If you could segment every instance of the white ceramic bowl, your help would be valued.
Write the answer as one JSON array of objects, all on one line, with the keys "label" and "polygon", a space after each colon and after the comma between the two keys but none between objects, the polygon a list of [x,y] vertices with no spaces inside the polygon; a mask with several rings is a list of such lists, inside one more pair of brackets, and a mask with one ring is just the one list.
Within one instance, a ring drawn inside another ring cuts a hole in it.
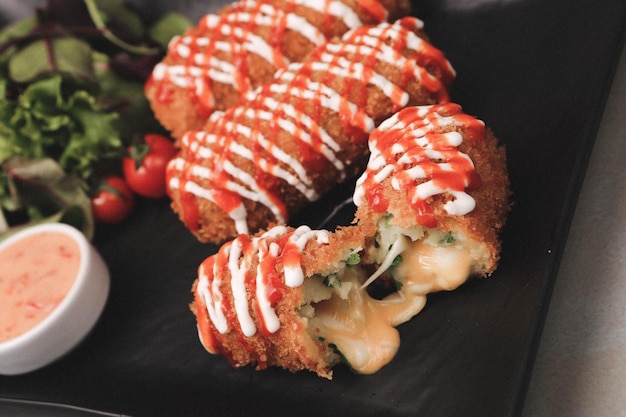
[{"label": "white ceramic bowl", "polygon": [[47,365],[59,358],[75,347],[91,330],[102,313],[109,292],[110,280],[108,268],[100,255],[80,231],[68,225],[59,223],[46,223],[27,228],[7,238],[0,243],[0,252],[16,242],[27,237],[45,232],[60,232],[72,238],[79,245],[80,261],[77,275],[67,294],[52,312],[39,323],[26,332],[0,343],[0,374],[11,375],[26,373]]}]

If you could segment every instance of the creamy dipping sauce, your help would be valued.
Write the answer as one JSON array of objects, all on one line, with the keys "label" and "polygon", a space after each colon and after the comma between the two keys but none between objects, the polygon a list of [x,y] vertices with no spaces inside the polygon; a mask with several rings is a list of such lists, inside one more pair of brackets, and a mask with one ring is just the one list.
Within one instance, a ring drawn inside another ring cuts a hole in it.
[{"label": "creamy dipping sauce", "polygon": [[78,244],[69,236],[63,233],[50,231],[31,235],[17,241],[0,251],[0,342],[14,338],[26,332],[45,319],[62,301],[74,283],[80,266],[80,252]]}]

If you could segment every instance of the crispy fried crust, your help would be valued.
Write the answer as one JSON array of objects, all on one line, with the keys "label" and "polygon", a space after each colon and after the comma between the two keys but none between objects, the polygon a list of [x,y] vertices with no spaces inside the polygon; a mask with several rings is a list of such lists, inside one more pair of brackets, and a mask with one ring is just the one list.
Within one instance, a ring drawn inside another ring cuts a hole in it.
[{"label": "crispy fried crust", "polygon": [[[359,173],[365,165],[368,155],[366,143],[368,131],[405,105],[429,104],[448,100],[447,88],[453,76],[453,71],[441,53],[424,40],[425,35],[416,19],[406,18],[395,23],[359,28],[341,41],[327,44],[314,51],[306,62],[278,73],[272,81],[262,87],[250,101],[213,115],[199,132],[189,132],[181,139],[181,156],[167,169],[173,208],[199,240],[220,243],[241,233],[253,233],[273,221],[284,222],[293,214],[343,181]],[[360,44],[362,36],[380,36],[380,43],[388,45],[397,55],[394,60],[404,59],[406,63],[401,66],[386,62],[370,52],[368,48],[353,51],[348,47]],[[214,192],[225,193],[236,199],[240,198],[246,215],[246,229],[238,228],[230,212],[232,206],[206,197]],[[328,157],[315,145],[308,145],[305,137],[310,135],[316,143],[320,131],[327,133],[338,146],[332,157]],[[234,197],[233,187],[228,181],[256,190],[261,189],[271,200],[269,204],[243,195]],[[310,182],[306,187],[315,192],[308,196],[291,181],[298,181],[293,161],[302,165]],[[241,176],[223,175],[226,164],[230,164],[256,181],[253,187],[243,183]],[[335,91],[330,99],[334,104],[322,107],[320,99],[327,94],[316,90],[318,84]],[[269,173],[269,168],[260,166],[260,159],[269,160],[269,164],[289,173],[290,178]],[[187,179],[206,192],[202,193],[181,191]],[[347,64],[338,64],[340,60],[349,62],[348,71],[362,71],[362,75],[341,74]],[[299,130],[294,133],[283,129],[282,121],[295,124]],[[284,153],[287,157],[270,156],[269,147]],[[421,46],[411,49],[403,41],[406,37]],[[240,152],[243,147],[253,154],[252,158],[242,158]],[[209,173],[203,176],[192,174],[200,167]],[[313,119],[313,125],[304,125],[304,116]],[[190,210],[199,214],[190,221],[188,214]],[[355,106],[354,113],[346,112],[347,105]],[[307,96],[298,95],[293,91],[307,91]],[[347,101],[338,105],[338,96]],[[198,147],[206,148],[201,156]],[[263,137],[269,145],[259,141]],[[384,79],[382,86],[377,77]]]},{"label": "crispy fried crust", "polygon": [[[506,217],[509,211],[511,194],[507,168],[505,148],[499,144],[498,140],[490,129],[486,128],[482,137],[475,139],[463,124],[458,126],[435,129],[436,133],[460,132],[464,139],[458,149],[473,161],[475,172],[480,179],[480,186],[465,190],[475,201],[476,207],[468,213],[460,216],[448,214],[444,208],[444,204],[454,198],[446,193],[438,194],[428,198],[425,203],[432,209],[435,227],[442,231],[453,231],[462,235],[471,240],[484,244],[490,254],[490,262],[480,271],[480,275],[488,275],[494,271],[499,259],[500,247],[499,234],[506,221]],[[390,222],[406,229],[416,226],[418,216],[405,189],[394,188],[390,177],[381,183],[383,197],[389,201],[389,207],[383,213],[372,208],[371,201],[366,198],[363,204],[358,207],[355,220],[369,231],[370,235],[382,217],[392,215]],[[416,180],[413,186],[417,186],[426,180]],[[460,107],[456,105],[448,105],[454,108]]]},{"label": "crispy fried crust", "polygon": [[[340,360],[335,351],[322,340],[313,339],[307,331],[307,319],[299,314],[298,310],[305,302],[303,286],[291,287],[285,285],[282,258],[279,258],[273,270],[282,281],[277,286],[282,296],[273,305],[280,322],[280,327],[274,334],[263,330],[263,325],[257,309],[258,301],[254,294],[254,272],[259,264],[259,257],[254,254],[254,248],[247,247],[243,256],[252,255],[248,259],[252,261],[246,265],[249,308],[257,333],[251,336],[245,336],[232,311],[229,317],[230,323],[228,331],[222,333],[218,331],[209,318],[206,304],[198,290],[199,280],[195,281],[192,289],[195,298],[190,307],[197,318],[200,339],[209,352],[223,354],[233,366],[238,367],[253,364],[260,370],[270,366],[278,366],[294,372],[306,369],[315,372],[321,377],[332,378],[332,367]],[[327,244],[310,239],[302,251],[301,265],[306,280],[316,274],[325,274],[342,267],[343,263],[353,249],[359,248],[364,239],[358,228],[341,229],[330,235]],[[231,284],[233,277],[229,268],[223,268],[211,279],[218,278],[222,280],[221,289],[225,305],[232,310],[235,302]],[[286,228],[284,233],[277,237],[262,237],[263,244],[276,244],[285,247],[283,238],[294,232],[294,228]],[[205,265],[215,261],[227,251],[224,245],[218,254],[212,256],[205,261]],[[248,240],[243,236],[237,239]]]},{"label": "crispy fried crust", "polygon": [[[194,282],[195,301],[191,307],[197,318],[200,338],[210,352],[223,354],[236,367],[254,364],[259,370],[269,366],[277,366],[293,371],[310,370],[325,378],[332,378],[332,368],[341,359],[324,338],[316,339],[308,328],[308,317],[300,312],[307,299],[304,285],[292,287],[283,284],[287,282],[285,266],[288,258],[284,237],[295,232],[293,228],[285,227],[283,234],[262,238],[264,244],[279,244],[282,250],[276,252],[278,261],[272,271],[281,281],[280,289],[282,296],[273,306],[278,314],[280,327],[274,334],[259,332],[251,336],[244,335],[233,314],[229,315],[230,327],[227,332],[219,332],[208,317],[205,300],[199,296],[198,286],[209,287],[206,283]],[[509,208],[510,189],[506,166],[505,151],[493,133],[476,119],[462,113],[459,105],[450,104],[442,106],[428,106],[428,114],[437,111],[441,117],[460,115],[457,123],[447,124],[443,123],[438,127],[421,127],[422,130],[437,135],[458,132],[463,139],[457,149],[472,160],[468,175],[472,180],[466,191],[475,201],[475,207],[463,215],[450,215],[443,205],[453,198],[444,191],[428,198],[425,203],[431,208],[436,228],[442,231],[451,231],[485,247],[488,253],[487,261],[480,271],[472,271],[480,275],[489,275],[495,268],[499,258],[500,244],[498,235],[504,224]],[[311,237],[300,251],[299,263],[306,279],[317,279],[339,273],[352,253],[362,253],[363,270],[379,267],[366,255],[383,218],[403,229],[410,229],[420,225],[421,219],[416,213],[413,203],[408,197],[407,189],[393,185],[391,176],[379,182],[382,190],[376,203],[365,198],[358,207],[353,226],[339,228],[334,232],[326,232],[327,241],[323,243]],[[224,256],[230,250],[224,245],[217,254],[208,258],[229,266],[216,269],[228,311],[235,303],[232,288],[232,262],[228,263]],[[247,297],[256,329],[263,327],[255,301],[254,285],[247,283]],[[244,268],[251,274],[258,269],[259,258],[252,257]],[[400,145],[407,137],[391,130],[398,145],[408,148],[409,144]],[[374,205],[383,200],[389,201],[384,211]],[[410,187],[415,188],[427,180],[416,180]],[[248,242],[250,238],[240,235],[235,241]],[[422,293],[409,293],[408,297],[421,297]],[[403,163],[401,169],[411,168],[410,164]],[[373,163],[374,167],[382,168],[381,163]],[[356,188],[363,187],[366,182],[360,182]],[[366,171],[362,179],[372,173]],[[260,232],[256,236],[261,236],[266,232]]]},{"label": "crispy fried crust", "polygon": [[[241,101],[248,92],[270,81],[277,69],[283,68],[290,62],[301,62],[320,42],[339,37],[350,29],[341,17],[333,16],[322,0],[312,3],[317,9],[291,1],[280,0],[260,2],[241,0],[226,7],[216,15],[206,15],[195,27],[188,30],[183,36],[172,41],[166,56],[145,85],[145,92],[157,119],[178,139],[187,131],[201,128],[208,116],[215,110],[224,110]],[[375,24],[388,19],[394,20],[410,13],[408,0],[363,1],[343,0],[348,9],[352,11],[360,24]],[[318,32],[313,40],[288,26],[287,14],[303,19],[316,28]],[[256,42],[251,49],[242,50],[241,45],[248,41],[250,35],[263,39],[273,51],[270,55],[273,62],[262,57]],[[214,58],[234,67],[226,71],[236,79],[234,83],[225,82],[223,78],[210,76],[209,71],[223,69],[208,64]],[[178,81],[173,82],[173,76],[164,74],[165,68],[187,68]],[[266,17],[272,14],[272,24],[266,25],[255,18],[262,15]],[[203,61],[192,64],[193,56],[188,56],[187,51],[202,57]],[[188,41],[194,39],[208,40],[203,45],[197,45]],[[379,14],[381,4],[389,14]],[[219,19],[219,23],[209,23],[209,17]],[[376,6],[370,11],[364,7],[367,3]],[[229,48],[218,47],[218,42],[230,46]],[[202,75],[195,74],[194,70],[201,71]],[[253,17],[243,19],[244,15]]]}]

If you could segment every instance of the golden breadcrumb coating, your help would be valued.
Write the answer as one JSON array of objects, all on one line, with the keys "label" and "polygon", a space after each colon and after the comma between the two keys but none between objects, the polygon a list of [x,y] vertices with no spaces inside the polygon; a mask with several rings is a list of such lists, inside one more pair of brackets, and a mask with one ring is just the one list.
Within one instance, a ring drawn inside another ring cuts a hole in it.
[{"label": "golden breadcrumb coating", "polygon": [[437,291],[453,290],[473,276],[487,276],[496,268],[500,250],[499,233],[504,225],[509,208],[510,191],[504,149],[491,131],[479,120],[462,112],[459,105],[449,104],[405,108],[383,123],[370,137],[371,156],[366,170],[357,183],[354,198],[358,207],[353,225],[332,232],[275,225],[253,236],[239,235],[202,263],[193,290],[195,300],[190,307],[197,318],[200,339],[208,351],[225,356],[236,367],[252,364],[259,369],[274,365],[291,371],[310,370],[330,380],[334,365],[342,361],[359,373],[373,373],[393,359],[400,344],[399,334],[395,327],[417,315],[425,305],[427,294]]},{"label": "golden breadcrumb coating", "polygon": [[173,208],[187,226],[201,241],[222,242],[241,233],[252,233],[267,226],[268,222],[287,222],[289,217],[342,182],[355,176],[364,168],[368,156],[367,135],[374,127],[404,106],[448,101],[447,89],[454,76],[453,70],[441,52],[426,41],[419,20],[405,17],[396,23],[362,27],[350,32],[340,41],[329,43],[315,50],[307,61],[277,73],[273,81],[260,88],[248,102],[230,108],[222,113],[214,113],[201,130],[187,133],[181,140],[181,154],[168,166],[168,183]]},{"label": "golden breadcrumb coating", "polygon": [[356,25],[374,24],[387,20],[391,21],[409,14],[409,4],[407,0],[395,1],[365,1],[343,0],[334,3],[342,5],[346,8],[335,15],[327,0],[318,0],[309,3],[282,0],[268,1],[240,0],[225,7],[219,13],[205,16],[192,28],[170,43],[167,55],[155,70],[145,86],[145,92],[157,119],[178,139],[187,131],[201,128],[208,116],[215,110],[224,110],[240,102],[248,92],[270,81],[277,69],[284,68],[291,62],[302,62],[315,47],[322,43],[342,35]]},{"label": "golden breadcrumb coating", "polygon": [[[320,376],[331,379],[332,373],[331,368],[340,361],[337,353],[322,340],[311,337],[307,329],[307,318],[300,315],[299,310],[306,302],[303,285],[292,287],[285,285],[284,272],[286,257],[278,257],[267,274],[272,281],[273,290],[281,293],[274,300],[272,305],[280,323],[280,328],[272,333],[265,329],[258,309],[259,297],[254,295],[254,273],[261,262],[257,247],[276,245],[286,250],[285,237],[291,236],[296,229],[277,226],[270,233],[282,228],[280,234],[269,235],[264,231],[251,238],[241,236],[221,248],[219,253],[209,257],[200,268],[199,276],[209,275],[212,283],[220,280],[221,298],[229,313],[228,317],[230,324],[227,331],[219,332],[208,316],[206,299],[201,296],[198,286],[210,287],[201,277],[194,282],[193,289],[195,297],[190,309],[197,317],[200,338],[207,350],[224,355],[236,367],[252,364],[261,369],[271,366],[278,366],[294,372],[306,369],[316,372]],[[318,232],[329,238],[324,243],[311,238],[303,248],[300,263],[305,281],[317,274],[325,275],[345,267],[345,260],[362,245],[363,237],[356,228],[339,229],[336,233]],[[234,279],[232,270],[222,265],[214,274],[204,267],[220,263],[220,258],[230,253],[232,244],[240,243],[244,248],[241,258],[246,260],[245,268],[248,273],[246,280],[247,294],[251,318],[257,331],[252,336],[245,336],[235,317],[232,308],[236,304],[232,283]],[[256,237],[255,246],[248,243]]]},{"label": "golden breadcrumb coating", "polygon": [[[421,130],[435,134],[445,134],[451,132],[459,132],[464,139],[457,150],[469,157],[473,163],[473,171],[470,175],[477,184],[469,184],[465,191],[475,202],[475,207],[463,215],[451,214],[446,211],[445,204],[456,198],[446,191],[427,197],[424,202],[432,211],[432,224],[424,226],[435,228],[443,232],[452,232],[470,241],[480,242],[488,250],[489,260],[480,271],[480,275],[487,275],[495,270],[499,257],[500,249],[499,234],[506,221],[506,217],[509,211],[511,194],[506,163],[505,147],[499,144],[498,140],[489,128],[485,128],[482,122],[461,112],[460,106],[453,104],[433,106],[431,113],[441,112],[445,116],[458,114],[463,117],[463,122],[452,123],[433,127],[418,126]],[[418,224],[419,215],[411,196],[405,187],[400,189],[391,175],[379,183],[380,189],[376,198],[382,198],[388,201],[388,208],[382,211],[373,207],[373,196],[363,198],[362,204],[358,207],[355,220],[371,233],[383,218],[387,218],[389,223],[408,230]],[[409,185],[412,190],[425,182],[429,178],[417,178]],[[402,136],[397,136],[395,143],[401,144],[411,136],[406,133]],[[473,127],[482,130],[478,138],[471,137],[476,134],[469,130]],[[411,167],[410,163],[401,168],[407,170]],[[407,114],[413,109],[406,109]],[[394,135],[392,130],[388,135]]]}]

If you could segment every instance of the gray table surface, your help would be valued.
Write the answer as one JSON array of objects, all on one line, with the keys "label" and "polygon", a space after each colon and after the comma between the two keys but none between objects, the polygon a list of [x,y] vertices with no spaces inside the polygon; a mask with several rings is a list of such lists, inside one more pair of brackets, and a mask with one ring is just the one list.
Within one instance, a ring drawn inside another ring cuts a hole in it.
[{"label": "gray table surface", "polygon": [[523,412],[523,417],[626,417],[626,49],[624,49],[590,160],[554,289]]}]

